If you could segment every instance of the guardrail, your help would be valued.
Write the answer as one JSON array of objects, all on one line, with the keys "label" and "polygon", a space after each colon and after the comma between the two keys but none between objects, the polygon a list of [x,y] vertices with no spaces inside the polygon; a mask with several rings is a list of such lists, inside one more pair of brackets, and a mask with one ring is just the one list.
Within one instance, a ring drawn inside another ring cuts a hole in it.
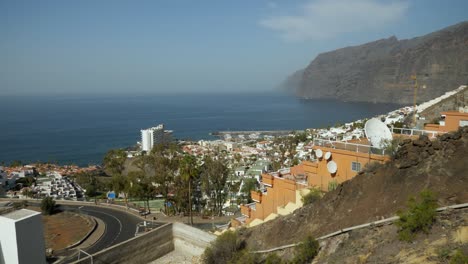
[{"label": "guardrail", "polygon": [[[317,240],[323,240],[332,237],[355,230],[370,227],[378,226],[387,223],[392,223],[400,218],[398,216],[394,216],[388,218],[359,225],[354,226],[342,229],[317,238]],[[298,243],[290,244],[277,247],[270,249],[264,250],[252,251],[249,253],[257,254],[262,253],[266,253],[298,246],[301,242]],[[459,204],[448,206],[437,208],[436,211],[439,212],[444,211],[450,209],[460,209],[468,207],[468,203],[462,203],[464,204]]]}]

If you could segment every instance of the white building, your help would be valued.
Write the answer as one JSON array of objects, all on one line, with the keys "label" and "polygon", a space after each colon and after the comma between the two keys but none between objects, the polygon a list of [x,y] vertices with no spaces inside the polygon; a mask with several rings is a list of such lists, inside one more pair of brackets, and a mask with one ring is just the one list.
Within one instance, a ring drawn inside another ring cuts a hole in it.
[{"label": "white building", "polygon": [[22,209],[0,216],[0,263],[16,264],[29,263],[46,263],[45,248],[45,243],[43,233],[42,219],[39,212],[25,209]]},{"label": "white building", "polygon": [[172,131],[168,130],[164,130],[164,126],[163,124],[159,124],[158,126],[145,129],[141,130],[141,147],[142,151],[150,152],[154,145],[170,141],[172,133]]}]

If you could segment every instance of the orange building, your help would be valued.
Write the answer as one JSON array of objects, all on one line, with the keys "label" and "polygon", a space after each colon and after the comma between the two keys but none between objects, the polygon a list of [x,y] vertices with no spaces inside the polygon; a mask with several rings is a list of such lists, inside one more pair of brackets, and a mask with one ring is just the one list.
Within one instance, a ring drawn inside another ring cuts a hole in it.
[{"label": "orange building", "polygon": [[[236,226],[240,225],[239,221],[249,224],[255,224],[272,219],[279,215],[287,214],[302,206],[301,196],[309,191],[309,188],[318,188],[322,191],[326,192],[343,182],[352,178],[370,162],[377,162],[382,163],[389,159],[381,150],[373,149],[369,145],[344,142],[316,140],[313,150],[320,150],[324,153],[330,152],[325,156],[314,161],[304,161],[300,164],[291,168],[290,172],[282,175],[278,173],[262,174],[262,182],[266,188],[266,192],[252,191],[251,194],[254,203],[240,206],[243,217],[232,221],[232,226]],[[328,162],[335,162],[337,168],[336,172],[331,173],[327,167]],[[379,152],[374,155],[370,152]],[[364,139],[362,143],[368,143]],[[253,223],[257,219],[257,223]]]},{"label": "orange building", "polygon": [[[333,188],[337,185],[356,176],[368,163],[373,162],[383,163],[389,159],[389,157],[385,155],[384,150],[376,149],[367,144],[361,144],[342,142],[323,141],[315,144],[313,148],[315,150],[319,150],[325,155],[313,162],[304,162],[308,186],[318,188],[325,192]],[[327,166],[329,162],[334,162],[336,165],[336,171],[331,173]],[[368,143],[366,141],[362,143]]]},{"label": "orange building", "polygon": [[[247,224],[251,226],[273,219],[277,216],[287,214],[302,206],[302,196],[308,192],[310,188],[317,188],[324,192],[334,189],[337,185],[354,177],[368,164],[373,162],[384,163],[390,159],[385,150],[372,147],[366,139],[359,139],[346,142],[315,139],[313,149],[316,154],[320,153],[314,161],[303,161],[300,165],[292,167],[289,172],[282,175],[278,173],[262,174],[262,182],[267,192],[251,192],[253,203],[241,206],[242,217],[231,220],[232,227]],[[425,130],[405,129],[405,131],[400,130],[401,134],[394,134],[394,137],[416,138],[420,135],[428,135],[432,138],[439,134],[455,130],[459,127],[468,125],[468,113],[452,112],[442,112],[445,117],[445,123],[438,125],[426,125]]]},{"label": "orange building", "polygon": [[447,132],[456,131],[459,127],[468,126],[468,113],[461,112],[457,111],[448,111],[446,112],[442,112],[441,115],[444,120],[440,121],[439,124],[426,124],[424,128],[426,129],[424,130],[429,130],[441,132]]}]

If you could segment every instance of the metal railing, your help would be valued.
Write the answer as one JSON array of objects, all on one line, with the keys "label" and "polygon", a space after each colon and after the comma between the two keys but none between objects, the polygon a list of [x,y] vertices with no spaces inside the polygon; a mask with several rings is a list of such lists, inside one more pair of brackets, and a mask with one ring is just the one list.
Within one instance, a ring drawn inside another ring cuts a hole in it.
[{"label": "metal railing", "polygon": [[391,130],[392,134],[398,134],[411,136],[415,136],[426,135],[430,137],[431,138],[435,138],[437,135],[445,133],[443,132],[426,130],[415,129],[405,128],[399,128],[391,127]]},{"label": "metal railing", "polygon": [[359,153],[372,154],[381,155],[385,155],[385,149],[376,148],[369,145],[359,144],[355,143],[351,143],[344,141],[336,141],[321,139],[314,139],[313,142],[314,146],[319,146],[328,148],[346,150],[355,152]]}]

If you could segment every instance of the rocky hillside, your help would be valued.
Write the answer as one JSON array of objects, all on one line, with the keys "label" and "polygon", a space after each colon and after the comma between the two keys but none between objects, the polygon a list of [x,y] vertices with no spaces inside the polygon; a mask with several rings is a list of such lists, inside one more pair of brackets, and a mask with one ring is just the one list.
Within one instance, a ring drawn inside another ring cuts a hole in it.
[{"label": "rocky hillside", "polygon": [[431,142],[426,136],[414,141],[406,140],[401,142],[398,152],[394,155],[393,160],[384,165],[374,166],[369,166],[353,179],[342,184],[335,190],[326,194],[320,201],[297,210],[291,215],[279,217],[256,227],[246,229],[241,233],[249,249],[267,249],[300,241],[310,234],[318,237],[344,228],[394,216],[399,209],[404,209],[409,196],[414,196],[424,189],[429,189],[437,194],[439,206],[456,204],[468,202],[468,165],[467,161],[468,153],[468,126],[460,131],[443,135],[437,140]]},{"label": "rocky hillside", "polygon": [[411,243],[400,241],[397,237],[397,227],[394,225],[386,225],[369,229],[363,229],[357,230],[325,240],[321,244],[322,248],[318,256],[314,259],[313,264],[326,263],[348,264],[361,263],[374,264],[397,263],[434,264],[449,263],[458,250],[465,253],[468,252],[468,209],[461,209],[457,210],[446,211],[438,214],[435,223],[428,234],[423,234],[416,236],[415,240]]},{"label": "rocky hillside", "polygon": [[320,54],[303,70],[297,71],[282,86],[294,91],[298,96],[306,98],[331,98],[348,101],[387,102],[409,104],[413,103],[413,92],[410,78],[411,74],[417,74],[420,84],[425,84],[427,89],[419,89],[418,102],[423,102],[441,95],[445,92],[456,88],[460,85],[468,83],[468,21],[427,35],[406,40],[398,40],[395,36],[358,46],[348,47],[333,51]]}]

